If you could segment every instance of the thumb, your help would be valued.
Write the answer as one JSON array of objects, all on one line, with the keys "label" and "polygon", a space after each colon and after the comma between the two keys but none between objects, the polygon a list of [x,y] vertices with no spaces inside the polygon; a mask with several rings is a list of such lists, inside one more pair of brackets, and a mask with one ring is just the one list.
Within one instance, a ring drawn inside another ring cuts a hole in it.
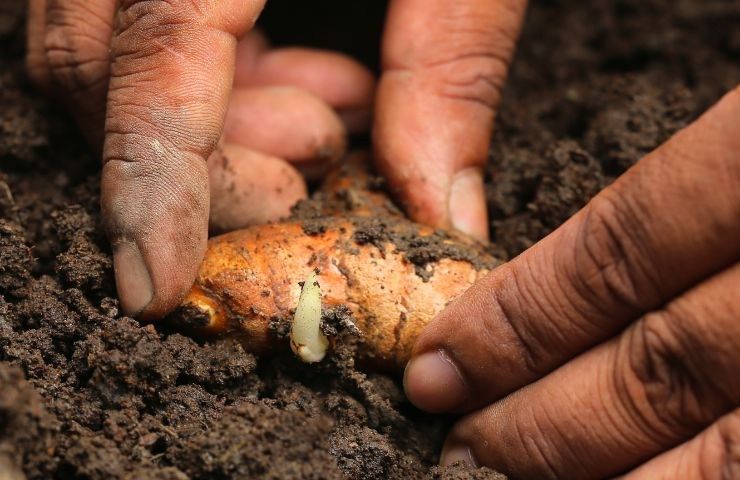
[{"label": "thumb", "polygon": [[206,161],[220,137],[233,76],[236,38],[252,27],[265,1],[224,0],[217,2],[198,0],[160,2],[121,0],[116,16],[111,47],[112,57],[103,149],[102,210],[113,251],[117,286],[123,310],[128,314],[150,319],[162,316],[177,305],[193,281],[206,247],[208,227],[209,198]]},{"label": "thumb", "polygon": [[525,9],[526,0],[463,0],[455,2],[440,0],[393,0],[390,5],[383,43],[383,72],[378,89],[374,134],[376,158],[382,171],[388,178],[397,196],[412,218],[436,227],[454,227],[481,240],[488,240],[488,229],[482,170],[486,160],[495,111]]}]

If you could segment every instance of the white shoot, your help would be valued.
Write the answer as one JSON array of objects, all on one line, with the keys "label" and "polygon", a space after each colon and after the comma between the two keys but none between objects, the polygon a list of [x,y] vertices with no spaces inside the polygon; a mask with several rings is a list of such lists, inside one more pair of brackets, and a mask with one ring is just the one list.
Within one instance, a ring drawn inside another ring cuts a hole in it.
[{"label": "white shoot", "polygon": [[303,285],[295,313],[290,335],[292,351],[304,362],[311,363],[319,362],[324,358],[329,342],[327,338],[320,329],[321,315],[321,290],[314,271],[313,271]]}]

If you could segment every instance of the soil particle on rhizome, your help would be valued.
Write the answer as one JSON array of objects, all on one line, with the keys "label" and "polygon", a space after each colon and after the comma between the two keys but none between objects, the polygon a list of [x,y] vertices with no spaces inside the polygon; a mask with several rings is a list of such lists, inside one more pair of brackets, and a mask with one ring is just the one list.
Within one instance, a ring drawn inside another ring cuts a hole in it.
[{"label": "soil particle on rhizome", "polygon": [[[98,166],[68,118],[31,89],[22,73],[24,0],[0,2],[0,472],[11,478],[47,479],[390,478],[478,479],[498,477],[491,471],[433,467],[451,419],[421,414],[405,402],[398,378],[362,371],[347,357],[338,357],[331,370],[306,367],[290,356],[257,359],[233,341],[199,342],[160,326],[144,326],[120,315],[114,289],[110,253],[100,228]],[[501,251],[516,255],[563,222],[615,177],[740,81],[740,10],[734,0],[597,0],[590,2],[552,0],[533,3],[497,122],[487,175],[492,237]],[[434,253],[421,248],[419,262]]]}]

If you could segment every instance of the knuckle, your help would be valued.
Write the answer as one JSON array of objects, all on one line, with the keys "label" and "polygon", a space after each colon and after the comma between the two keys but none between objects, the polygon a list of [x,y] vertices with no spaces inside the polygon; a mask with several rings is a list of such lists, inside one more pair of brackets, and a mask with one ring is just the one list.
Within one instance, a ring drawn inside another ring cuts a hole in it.
[{"label": "knuckle", "polygon": [[[202,177],[207,178],[205,157],[201,153],[202,148],[190,148],[200,144],[183,142],[180,136],[171,132],[169,128],[163,128],[149,115],[145,108],[135,104],[118,105],[114,113],[109,112],[105,130],[106,140],[103,150],[103,165],[127,180],[156,187],[168,184],[172,189],[185,191],[200,184],[194,179]],[[191,198],[185,194],[183,201]]]},{"label": "knuckle", "polygon": [[133,35],[140,39],[147,39],[152,40],[167,37],[171,37],[178,32],[185,30],[187,26],[202,22],[204,9],[208,8],[206,0],[128,0],[122,2],[116,27],[118,35]]},{"label": "knuckle", "polygon": [[105,85],[108,75],[109,58],[108,53],[108,45],[89,33],[77,28],[72,24],[52,26],[48,29],[45,36],[44,47],[46,62],[53,82],[68,92],[72,93]]},{"label": "knuckle", "polygon": [[621,305],[633,311],[640,311],[659,295],[658,283],[651,271],[649,255],[641,250],[641,245],[647,244],[640,239],[643,223],[640,219],[640,214],[619,198],[613,199],[608,191],[604,191],[587,206],[582,226],[578,234],[574,256],[573,268],[569,269],[572,283],[578,291],[580,297],[597,309],[603,309],[605,305]]},{"label": "knuckle", "polygon": [[155,124],[148,120],[136,110],[137,109],[118,109],[114,118],[110,117],[106,123],[106,140],[103,153],[103,165],[107,166],[109,162],[115,163],[116,168],[133,178],[142,179],[148,178],[155,180],[164,174],[169,164],[187,153],[179,149],[177,144],[167,137]]},{"label": "knuckle", "polygon": [[117,16],[115,32],[112,43],[116,67],[122,63],[117,60],[123,60],[132,65],[133,71],[121,70],[117,75],[125,75],[147,69],[141,66],[141,62],[151,62],[160,55],[169,52],[180,56],[194,40],[199,41],[198,36],[189,35],[196,25],[195,7],[199,2],[183,0],[132,0],[123,2]]},{"label": "knuckle", "polygon": [[[474,28],[480,19],[474,18],[465,18],[466,6],[460,5],[461,11],[452,13],[453,18],[464,19],[450,35],[447,47],[440,47],[437,62],[431,64],[431,69],[440,78],[440,94],[446,97],[479,103],[491,108],[497,107],[518,33],[517,21],[499,21],[492,23],[496,28]],[[520,6],[514,7],[514,3],[505,1],[497,3],[494,14],[499,17],[518,18],[521,14],[516,11]],[[474,11],[467,15],[476,15]]]},{"label": "knuckle", "polygon": [[492,53],[476,53],[454,57],[429,67],[432,75],[436,80],[438,94],[443,97],[482,105],[488,108],[495,108],[499,102],[508,64],[507,60]]},{"label": "knuckle", "polygon": [[[132,31],[144,38],[154,38],[168,36],[185,25],[201,25],[216,28],[239,37],[253,27],[265,3],[265,0],[225,0],[217,3],[210,0],[121,0],[119,15],[119,32]],[[193,37],[187,36],[192,41]]]},{"label": "knuckle", "polygon": [[149,148],[144,147],[141,138],[130,139],[139,143],[135,150],[143,155],[134,160],[129,157],[115,157],[106,151],[102,183],[102,206],[105,231],[114,238],[134,238],[147,235],[158,230],[165,219],[176,219],[184,226],[199,224],[201,219],[207,219],[208,205],[208,192],[207,175],[204,163],[185,157],[181,160],[171,154],[168,147],[155,140],[151,142]]},{"label": "knuckle", "polygon": [[47,63],[53,82],[69,93],[74,93],[103,87],[108,77],[108,70],[107,59],[87,57],[78,50],[70,50],[63,48],[49,46],[46,51]]},{"label": "knuckle", "polygon": [[201,13],[207,9],[210,2],[209,0],[122,0],[120,4],[122,9],[140,8],[143,9],[152,9],[163,8],[179,10],[186,9]]},{"label": "knuckle", "polygon": [[492,40],[490,31],[463,28],[458,24],[448,25],[445,42],[429,45],[427,41],[416,43],[411,39],[412,45],[406,49],[393,51],[385,54],[384,74],[396,73],[413,80],[419,87],[441,98],[474,103],[489,109],[496,108],[500,100],[501,91],[507,74],[511,53],[515,42],[508,33],[498,34],[501,41]]},{"label": "knuckle", "polygon": [[[691,357],[693,348],[686,343],[685,335],[675,327],[682,321],[672,310],[663,310],[646,315],[636,325],[631,335],[627,353],[628,371],[638,383],[637,390],[643,392],[648,404],[641,408],[634,399],[634,389],[622,388],[622,400],[630,404],[641,426],[656,435],[667,435],[671,436],[692,434],[713,420],[713,409],[709,401],[702,393],[705,382]],[[628,379],[624,385],[630,385]]]},{"label": "knuckle", "polygon": [[[501,91],[518,34],[518,19],[521,15],[521,3],[502,1],[488,9],[472,8],[468,2],[452,3],[446,7],[447,17],[435,19],[440,23],[438,27],[446,32],[444,42],[436,42],[431,46],[428,39],[412,40],[410,48],[416,51],[417,64],[416,68],[431,82],[436,93],[442,97],[480,104],[488,108],[495,108],[500,100]],[[405,50],[398,58],[403,59],[406,54]]]},{"label": "knuckle", "polygon": [[[541,416],[535,415],[530,425],[518,425],[515,430],[516,439],[522,446],[524,450],[532,460],[532,466],[529,468],[536,471],[536,478],[555,479],[562,478],[562,472],[559,472],[558,466],[562,463],[557,456],[557,450],[551,446],[555,443],[551,439],[559,434],[557,430],[548,419]],[[567,443],[567,438],[558,438],[558,443]]]},{"label": "knuckle", "polygon": [[109,151],[118,153],[111,155],[117,158],[136,158],[142,150],[150,152],[149,157],[158,153],[157,149],[153,147],[155,139],[172,150],[178,150],[182,155],[195,154],[204,163],[218,143],[221,126],[219,119],[208,116],[209,106],[203,99],[193,98],[187,103],[176,107],[164,107],[154,108],[147,102],[153,86],[140,81],[132,85],[112,84],[108,96],[105,127]]},{"label": "knuckle", "polygon": [[[482,330],[492,337],[486,344],[499,347],[501,343],[498,332],[500,332],[500,324],[503,323],[510,332],[513,338],[513,347],[521,365],[532,375],[537,378],[549,371],[547,359],[549,348],[540,338],[545,335],[535,335],[530,327],[526,324],[525,317],[519,314],[523,309],[522,303],[525,302],[531,306],[538,305],[537,301],[531,298],[527,289],[522,286],[522,277],[525,273],[519,272],[515,269],[506,269],[502,274],[506,275],[504,282],[514,290],[514,294],[501,295],[496,288],[489,289],[494,303],[493,311],[498,311],[499,315],[483,315],[484,320],[484,326]],[[529,268],[524,264],[523,269]],[[497,325],[490,325],[493,321]]]},{"label": "knuckle", "polygon": [[[448,441],[472,446],[477,460],[485,459],[484,463],[511,474],[516,473],[516,478],[558,479],[567,477],[563,471],[563,458],[555,445],[562,444],[568,440],[560,436],[548,418],[539,412],[531,416],[523,416],[515,415],[503,424],[493,419],[490,408],[469,415],[460,420],[451,430],[448,435]],[[527,458],[526,464],[517,464],[514,458]]]},{"label": "knuckle", "polygon": [[129,161],[145,161],[149,163],[156,163],[161,155],[157,155],[163,150],[157,147],[160,143],[154,139],[163,135],[161,129],[151,117],[143,106],[110,102],[111,104],[108,110],[105,125],[106,142],[104,148],[104,165],[110,159],[125,159]]}]

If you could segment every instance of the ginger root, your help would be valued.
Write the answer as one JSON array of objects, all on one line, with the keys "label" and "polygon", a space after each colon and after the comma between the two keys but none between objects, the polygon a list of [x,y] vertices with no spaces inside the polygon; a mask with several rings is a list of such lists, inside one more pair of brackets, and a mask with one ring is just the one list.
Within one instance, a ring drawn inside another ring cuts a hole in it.
[{"label": "ginger root", "polygon": [[361,355],[373,363],[390,368],[402,368],[408,359],[414,342],[425,325],[448,304],[498,263],[482,246],[464,236],[435,230],[407,220],[383,194],[372,189],[373,180],[362,169],[362,159],[355,158],[328,178],[321,190],[309,201],[297,207],[294,219],[281,223],[256,226],[212,238],[195,283],[183,302],[183,311],[191,312],[188,324],[205,333],[240,335],[248,350],[257,353],[275,351],[287,343],[278,341],[274,326],[281,321],[288,322],[297,306],[301,292],[299,283],[316,271],[324,307],[347,305],[362,336]]}]

